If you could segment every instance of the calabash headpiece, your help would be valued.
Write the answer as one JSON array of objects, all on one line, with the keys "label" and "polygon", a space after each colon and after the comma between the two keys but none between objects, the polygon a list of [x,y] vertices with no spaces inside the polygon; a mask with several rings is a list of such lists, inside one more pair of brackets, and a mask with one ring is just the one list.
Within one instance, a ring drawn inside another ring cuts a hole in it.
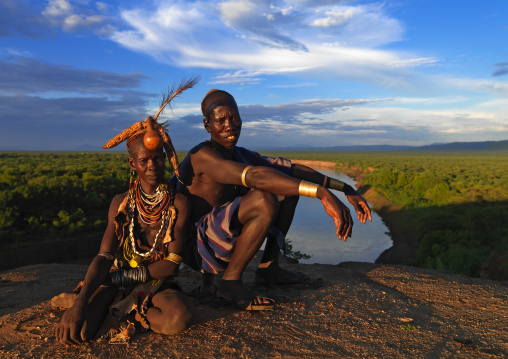
[{"label": "calabash headpiece", "polygon": [[[137,122],[132,125],[110,140],[103,146],[103,149],[109,149],[114,147],[126,140],[143,135],[143,140],[145,147],[151,150],[157,149],[164,147],[169,159],[171,165],[176,175],[179,176],[179,166],[177,156],[171,140],[167,131],[168,123],[157,124],[157,119],[160,114],[167,105],[171,106],[171,100],[184,91],[196,85],[199,80],[199,75],[186,80],[182,80],[177,87],[173,86],[167,93],[163,93],[163,97],[161,102],[161,106],[158,111],[153,117],[149,116],[146,120]],[[128,140],[127,146],[131,143]]]}]

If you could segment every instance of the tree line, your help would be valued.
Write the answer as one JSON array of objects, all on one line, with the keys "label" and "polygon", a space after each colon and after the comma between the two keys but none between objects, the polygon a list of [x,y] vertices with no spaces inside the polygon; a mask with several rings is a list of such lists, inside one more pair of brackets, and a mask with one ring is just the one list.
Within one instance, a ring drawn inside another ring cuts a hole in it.
[{"label": "tree line", "polygon": [[[507,152],[382,152],[378,153],[368,152],[279,152],[265,154],[290,158],[336,162],[338,169],[348,170],[354,169],[363,173],[362,186],[371,187],[404,211],[410,211],[416,224],[419,235],[419,246],[416,260],[407,264],[446,270],[469,276],[479,276],[481,266],[492,251],[504,253],[508,251],[508,161]],[[107,224],[107,211],[113,197],[128,190],[129,172],[127,152],[89,153],[60,153],[0,153],[0,245],[5,246],[21,245],[30,241],[43,241],[49,238],[61,238],[95,232],[103,232]],[[166,165],[168,179],[171,175],[170,167]],[[180,159],[186,153],[178,153]]]},{"label": "tree line", "polygon": [[[127,162],[128,154],[119,152],[111,153],[0,153],[0,244],[5,245],[16,245],[30,241],[41,241],[49,238],[64,237],[80,234],[105,231],[108,209],[113,197],[128,190],[129,182],[129,167]],[[172,175],[168,170],[167,177]]]},{"label": "tree line", "polygon": [[[457,152],[432,152],[409,151],[405,152],[290,152],[269,154],[298,159],[315,160],[336,162],[338,170],[362,172],[362,186],[366,188],[371,187],[397,206],[411,214],[419,235],[419,243],[416,261],[407,261],[407,264],[449,271],[469,276],[479,277],[481,268],[492,252],[500,254],[508,253],[508,155],[507,151]],[[508,269],[508,261],[501,264]]]}]

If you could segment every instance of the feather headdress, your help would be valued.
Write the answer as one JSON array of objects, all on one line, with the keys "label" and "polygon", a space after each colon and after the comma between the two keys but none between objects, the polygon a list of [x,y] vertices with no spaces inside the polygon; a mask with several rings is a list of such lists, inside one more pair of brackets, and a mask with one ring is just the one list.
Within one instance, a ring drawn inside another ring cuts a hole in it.
[{"label": "feather headdress", "polygon": [[[137,122],[114,137],[103,146],[103,149],[109,149],[114,147],[138,133],[142,131],[153,130],[161,136],[163,141],[162,144],[169,158],[170,163],[177,176],[179,176],[179,166],[177,156],[167,130],[168,124],[164,123],[159,125],[156,121],[158,117],[162,112],[166,106],[171,107],[171,102],[173,99],[184,91],[196,85],[199,80],[199,76],[194,76],[187,80],[182,80],[177,86],[173,85],[171,89],[168,89],[168,92],[162,94],[162,99],[160,108],[153,117],[148,117],[146,120]],[[145,145],[147,142],[147,134],[145,134]]]}]

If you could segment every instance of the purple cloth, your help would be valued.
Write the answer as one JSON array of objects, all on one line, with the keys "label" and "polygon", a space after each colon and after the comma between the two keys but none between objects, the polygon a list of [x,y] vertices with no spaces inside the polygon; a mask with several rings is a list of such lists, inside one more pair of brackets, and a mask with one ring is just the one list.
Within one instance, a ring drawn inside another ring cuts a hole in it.
[{"label": "purple cloth", "polygon": [[201,268],[206,272],[212,273],[216,274],[226,269],[229,262],[235,246],[236,239],[239,234],[239,230],[230,228],[231,220],[234,212],[238,210],[242,197],[237,197],[232,201],[227,203],[220,207],[214,207],[209,213],[205,215],[196,223],[197,231],[197,250],[202,259]]},{"label": "purple cloth", "polygon": [[253,151],[248,150],[242,147],[235,146],[233,150],[233,159],[238,162],[249,165],[258,166],[263,166],[273,168],[291,177],[291,161],[287,159],[280,157],[274,158],[262,156],[258,153]]},{"label": "purple cloth", "polygon": [[[227,203],[222,206],[213,208],[209,213],[205,215],[196,223],[197,233],[197,249],[201,262],[200,266],[203,271],[216,274],[226,270],[235,247],[237,237],[240,233],[240,229],[230,228],[232,216],[238,209],[240,205],[242,197],[237,197],[232,201]],[[274,239],[280,248],[286,253],[285,237],[281,231],[276,227],[272,225],[268,231],[267,236]]]}]

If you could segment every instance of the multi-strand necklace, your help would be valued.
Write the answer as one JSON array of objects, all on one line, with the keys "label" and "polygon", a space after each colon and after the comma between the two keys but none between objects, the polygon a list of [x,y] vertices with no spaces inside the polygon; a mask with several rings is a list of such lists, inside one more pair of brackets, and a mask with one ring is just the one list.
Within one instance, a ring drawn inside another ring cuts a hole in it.
[{"label": "multi-strand necklace", "polygon": [[[124,252],[124,256],[128,259],[131,267],[136,267],[145,259],[151,257],[160,245],[161,238],[168,228],[170,223],[174,220],[173,215],[169,216],[171,198],[173,194],[168,188],[167,184],[160,184],[153,195],[147,194],[143,191],[139,177],[129,191],[129,200],[128,213],[130,218],[129,229],[129,236],[130,248],[124,247],[129,253]],[[140,253],[136,248],[136,241],[134,235],[134,230],[136,207],[142,221],[147,224],[152,224],[157,222],[162,218],[161,226],[156,236],[152,247],[148,252]]]},{"label": "multi-strand necklace", "polygon": [[148,225],[156,223],[161,219],[166,208],[170,200],[170,198],[166,184],[160,184],[157,188],[154,194],[147,194],[143,189],[138,178],[135,185],[135,202],[140,215],[141,220]]}]

